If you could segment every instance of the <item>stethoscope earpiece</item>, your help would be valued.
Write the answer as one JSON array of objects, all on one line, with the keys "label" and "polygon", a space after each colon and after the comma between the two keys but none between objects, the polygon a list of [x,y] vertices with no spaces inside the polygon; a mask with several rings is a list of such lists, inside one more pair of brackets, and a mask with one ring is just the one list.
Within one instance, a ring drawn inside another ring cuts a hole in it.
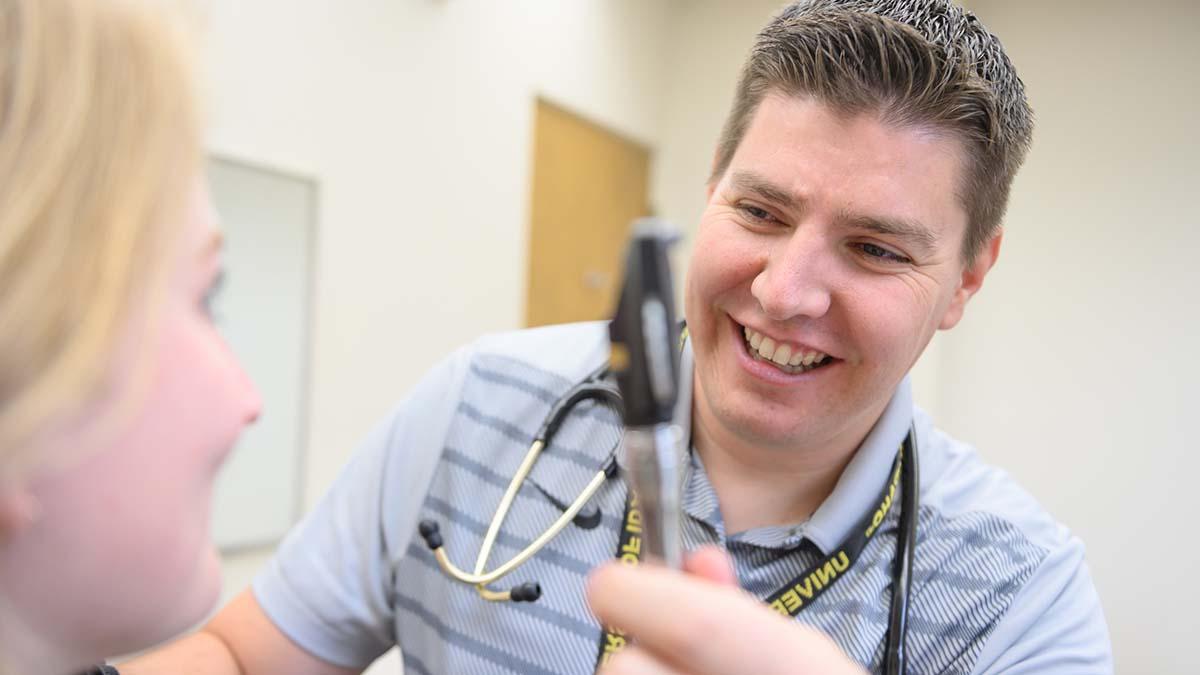
[{"label": "stethoscope earpiece", "polygon": [[431,551],[435,551],[442,547],[444,543],[440,533],[438,524],[434,521],[428,519],[420,521],[418,528],[419,533]]},{"label": "stethoscope earpiece", "polygon": [[510,599],[514,602],[533,602],[537,600],[541,597],[541,586],[536,582],[526,582],[513,587],[510,592]]}]

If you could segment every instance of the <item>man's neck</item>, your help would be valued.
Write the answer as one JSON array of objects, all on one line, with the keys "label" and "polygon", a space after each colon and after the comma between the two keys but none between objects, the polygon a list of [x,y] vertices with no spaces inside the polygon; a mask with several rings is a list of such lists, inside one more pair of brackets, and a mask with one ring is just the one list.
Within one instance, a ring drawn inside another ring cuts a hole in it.
[{"label": "man's neck", "polygon": [[728,432],[718,424],[697,395],[694,399],[692,423],[694,448],[703,462],[709,480],[718,498],[726,533],[733,534],[760,527],[794,524],[808,519],[829,496],[871,427],[840,440],[818,441],[805,446],[771,447],[755,444]]}]

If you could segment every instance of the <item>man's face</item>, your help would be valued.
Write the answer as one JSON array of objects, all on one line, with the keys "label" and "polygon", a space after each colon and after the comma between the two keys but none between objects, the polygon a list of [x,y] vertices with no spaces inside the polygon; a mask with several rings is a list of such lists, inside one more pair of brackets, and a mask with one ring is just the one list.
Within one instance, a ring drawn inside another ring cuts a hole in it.
[{"label": "man's face", "polygon": [[959,254],[968,218],[959,196],[964,149],[958,140],[933,130],[884,124],[874,115],[843,116],[821,102],[772,94],[763,100],[727,169],[711,190],[699,228],[687,283],[686,312],[695,353],[697,421],[754,446],[814,448],[860,442],[882,412],[894,390],[938,328],[952,328],[998,252],[998,237],[968,266]]}]

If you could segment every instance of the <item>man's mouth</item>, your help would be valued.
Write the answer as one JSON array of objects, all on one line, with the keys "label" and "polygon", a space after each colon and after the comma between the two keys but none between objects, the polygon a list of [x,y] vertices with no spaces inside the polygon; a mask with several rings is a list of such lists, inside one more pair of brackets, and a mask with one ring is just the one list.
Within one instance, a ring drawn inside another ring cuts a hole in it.
[{"label": "man's mouth", "polygon": [[756,331],[746,326],[742,326],[743,339],[748,353],[752,358],[771,365],[785,373],[794,375],[809,372],[827,365],[836,360],[824,353],[807,348],[797,344],[780,341]]}]

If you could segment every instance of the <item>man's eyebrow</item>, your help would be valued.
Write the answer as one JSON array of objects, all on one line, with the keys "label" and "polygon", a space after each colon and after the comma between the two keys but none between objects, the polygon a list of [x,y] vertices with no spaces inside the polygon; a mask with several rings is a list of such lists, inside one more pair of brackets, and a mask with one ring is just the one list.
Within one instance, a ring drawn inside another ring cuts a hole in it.
[{"label": "man's eyebrow", "polygon": [[847,226],[867,230],[882,235],[900,239],[920,248],[927,254],[937,250],[939,238],[934,230],[917,221],[887,217],[882,218],[863,215],[843,213],[839,216],[838,220]]},{"label": "man's eyebrow", "polygon": [[[885,236],[897,238],[919,248],[926,254],[937,250],[939,239],[935,230],[917,221],[893,217],[878,217],[859,214],[843,213],[838,216],[838,222],[846,226],[870,231]],[[779,186],[757,173],[748,171],[740,171],[732,174],[731,183],[738,190],[751,193],[782,208],[794,210],[802,207],[804,201],[801,196]]]},{"label": "man's eyebrow", "polygon": [[757,173],[746,171],[738,171],[733,174],[731,178],[732,185],[739,190],[753,193],[763,199],[783,208],[792,209],[799,208],[803,201],[801,197],[771,182]]}]

